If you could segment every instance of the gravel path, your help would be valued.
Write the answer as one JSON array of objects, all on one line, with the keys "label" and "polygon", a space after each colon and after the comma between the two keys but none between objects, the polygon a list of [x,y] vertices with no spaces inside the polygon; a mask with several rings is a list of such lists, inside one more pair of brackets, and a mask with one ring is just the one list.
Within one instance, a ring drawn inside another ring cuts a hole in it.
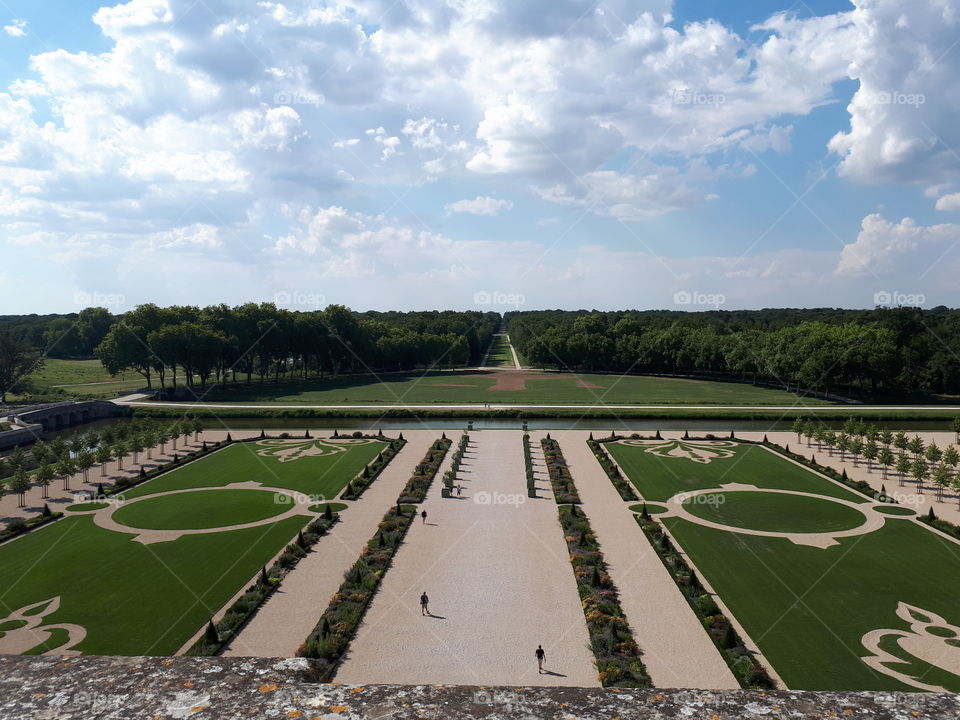
[{"label": "gravel path", "polygon": [[[339,682],[598,686],[598,682],[574,579],[558,519],[557,508],[548,488],[542,486],[539,499],[527,498],[520,431],[474,431],[461,471],[464,493],[461,498],[441,499],[438,479],[423,506],[428,512],[426,526],[417,520],[389,570],[336,678]],[[546,651],[549,674],[538,674],[533,652],[540,643]],[[422,617],[418,604],[421,592],[428,592],[433,617]]]},{"label": "gravel path", "polygon": [[312,630],[343,580],[343,575],[357,559],[365,544],[376,531],[377,524],[395,501],[415,467],[437,435],[430,431],[412,431],[404,431],[407,444],[362,496],[341,514],[341,520],[286,577],[279,588],[224,650],[223,655],[231,656],[292,657]]},{"label": "gravel path", "polygon": [[[624,611],[643,654],[643,659],[655,687],[715,689],[740,688],[738,683],[643,534],[628,508],[630,504],[623,501],[586,444],[588,433],[581,431],[553,431],[552,436],[559,441],[577,487],[584,508],[600,544],[614,582],[618,587]],[[544,433],[532,433],[530,437],[538,443]]]}]

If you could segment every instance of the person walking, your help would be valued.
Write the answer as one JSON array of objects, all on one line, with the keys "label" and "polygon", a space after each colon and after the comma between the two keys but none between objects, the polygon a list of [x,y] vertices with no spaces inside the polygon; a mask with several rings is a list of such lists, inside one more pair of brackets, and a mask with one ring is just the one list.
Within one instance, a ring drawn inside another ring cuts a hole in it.
[{"label": "person walking", "polygon": [[535,654],[538,664],[538,673],[541,674],[543,673],[543,665],[545,661],[545,652],[542,647],[543,646],[539,644]]},{"label": "person walking", "polygon": [[420,597],[421,613],[426,616],[431,614],[428,608],[429,599],[425,590]]},{"label": "person walking", "polygon": [[427,512],[425,509],[421,512],[422,524],[426,525],[425,524],[427,516]]},{"label": "person walking", "polygon": [[457,494],[458,496],[462,496],[462,485],[458,484],[457,487]]}]

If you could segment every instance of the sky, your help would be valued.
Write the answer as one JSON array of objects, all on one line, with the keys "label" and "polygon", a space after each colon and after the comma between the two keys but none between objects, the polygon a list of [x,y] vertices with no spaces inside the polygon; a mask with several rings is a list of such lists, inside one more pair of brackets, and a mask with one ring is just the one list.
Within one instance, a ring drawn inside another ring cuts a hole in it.
[{"label": "sky", "polygon": [[119,313],[141,303],[198,305],[268,301],[299,311],[341,302],[355,309],[729,309],[775,307],[957,306],[960,228],[960,4],[955,0],[774,1],[666,0],[130,0],[0,0],[0,314],[72,312],[94,304]]}]

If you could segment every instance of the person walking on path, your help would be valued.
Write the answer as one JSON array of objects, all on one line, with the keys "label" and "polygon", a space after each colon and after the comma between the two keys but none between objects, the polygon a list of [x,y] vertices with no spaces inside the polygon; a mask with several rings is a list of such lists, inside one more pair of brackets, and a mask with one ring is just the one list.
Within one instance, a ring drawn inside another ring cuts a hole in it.
[{"label": "person walking on path", "polygon": [[543,646],[539,644],[535,654],[538,664],[538,673],[541,674],[543,673],[543,665],[545,661],[545,652],[542,647]]},{"label": "person walking on path", "polygon": [[427,516],[427,512],[425,509],[421,512],[422,524],[426,525],[425,524]]},{"label": "person walking on path", "polygon": [[428,608],[429,599],[425,590],[420,597],[421,613],[426,616],[431,614]]}]

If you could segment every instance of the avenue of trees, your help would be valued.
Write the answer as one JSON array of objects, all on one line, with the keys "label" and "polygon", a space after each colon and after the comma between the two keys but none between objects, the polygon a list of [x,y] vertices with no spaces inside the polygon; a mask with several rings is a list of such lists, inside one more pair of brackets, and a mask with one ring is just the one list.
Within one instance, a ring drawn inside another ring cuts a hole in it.
[{"label": "avenue of trees", "polygon": [[899,308],[867,311],[778,309],[751,311],[674,312],[670,311],[624,312],[552,311],[506,313],[506,322],[511,341],[528,365],[586,371],[683,374],[700,374],[776,384],[786,388],[821,392],[877,394],[913,392],[960,394],[960,310]]}]

